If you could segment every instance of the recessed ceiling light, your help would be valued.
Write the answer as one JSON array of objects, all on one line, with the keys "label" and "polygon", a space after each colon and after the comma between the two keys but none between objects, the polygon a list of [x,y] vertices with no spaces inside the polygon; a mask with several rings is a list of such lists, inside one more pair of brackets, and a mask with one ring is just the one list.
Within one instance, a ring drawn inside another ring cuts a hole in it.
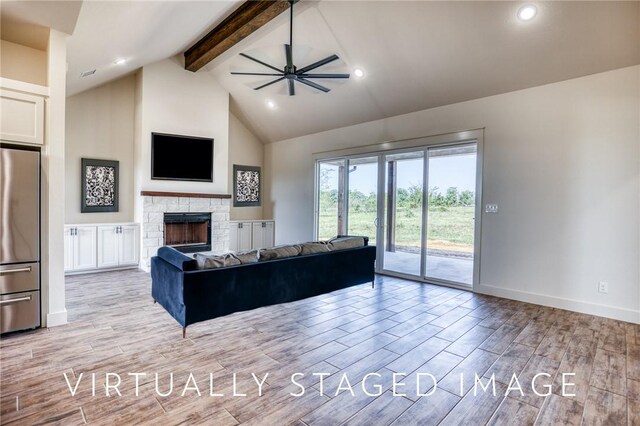
[{"label": "recessed ceiling light", "polygon": [[519,9],[517,15],[519,19],[523,21],[527,21],[531,20],[535,17],[537,13],[537,8],[533,5],[525,5]]},{"label": "recessed ceiling light", "polygon": [[357,78],[363,78],[365,74],[364,70],[360,68],[355,68],[353,71],[354,76]]},{"label": "recessed ceiling light", "polygon": [[114,63],[117,65],[121,65],[125,64],[127,60],[124,58],[119,58],[114,61]]},{"label": "recessed ceiling light", "polygon": [[273,110],[277,108],[277,105],[272,100],[268,100],[267,99],[266,104],[268,108]]}]

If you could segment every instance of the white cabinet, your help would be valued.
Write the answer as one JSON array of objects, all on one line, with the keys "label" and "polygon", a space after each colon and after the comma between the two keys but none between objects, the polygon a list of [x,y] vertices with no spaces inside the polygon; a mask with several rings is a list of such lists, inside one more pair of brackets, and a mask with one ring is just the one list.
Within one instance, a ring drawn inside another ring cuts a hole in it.
[{"label": "white cabinet", "polygon": [[97,263],[96,252],[96,227],[92,226],[67,226],[65,229],[65,245],[64,249],[65,259],[65,271],[76,271],[92,269],[96,268]]},{"label": "white cabinet", "polygon": [[97,251],[98,255],[97,266],[99,268],[110,268],[119,266],[118,249],[118,227],[111,225],[109,226],[97,226],[98,239],[97,242],[98,246]]},{"label": "white cabinet", "polygon": [[5,89],[0,89],[0,139],[13,142],[39,144],[43,144],[44,140],[44,97]]},{"label": "white cabinet", "polygon": [[[139,228],[137,224],[103,224],[99,225],[70,225],[65,228],[65,271],[69,272],[84,271],[137,266],[139,258]],[[82,258],[91,256],[93,260],[91,265]],[[89,234],[93,234],[93,238],[88,238]],[[79,237],[86,234],[84,238]]]},{"label": "white cabinet", "polygon": [[230,251],[241,251],[262,248],[272,247],[274,244],[274,221],[230,221]]},{"label": "white cabinet", "polygon": [[98,231],[98,246],[97,251],[98,257],[97,268],[111,268],[138,264],[138,249],[139,237],[137,225],[103,225],[97,227]]},{"label": "white cabinet", "polygon": [[252,230],[250,222],[230,222],[230,250],[236,252],[234,251],[239,251],[250,250],[252,247]]},{"label": "white cabinet", "polygon": [[139,261],[139,227],[136,225],[121,225],[118,241],[118,257],[120,266],[129,265],[138,265]]},{"label": "white cabinet", "polygon": [[263,222],[252,222],[252,248],[255,249],[273,247],[274,245],[274,221],[265,221]]}]

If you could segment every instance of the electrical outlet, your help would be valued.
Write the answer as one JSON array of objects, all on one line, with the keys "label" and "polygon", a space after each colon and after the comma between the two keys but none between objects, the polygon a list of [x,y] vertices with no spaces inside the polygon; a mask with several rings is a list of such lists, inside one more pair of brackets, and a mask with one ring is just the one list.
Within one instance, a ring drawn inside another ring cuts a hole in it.
[{"label": "electrical outlet", "polygon": [[498,213],[498,205],[496,204],[486,204],[485,209],[485,213]]},{"label": "electrical outlet", "polygon": [[598,291],[601,293],[607,294],[609,289],[609,285],[608,282],[602,281],[600,281],[598,287]]}]

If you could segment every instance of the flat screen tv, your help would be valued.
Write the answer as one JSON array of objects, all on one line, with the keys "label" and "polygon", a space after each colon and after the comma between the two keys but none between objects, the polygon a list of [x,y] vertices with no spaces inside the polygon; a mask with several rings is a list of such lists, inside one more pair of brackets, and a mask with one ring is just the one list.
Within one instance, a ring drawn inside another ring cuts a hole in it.
[{"label": "flat screen tv", "polygon": [[208,138],[152,133],[151,162],[151,179],[158,180],[175,180],[213,182],[213,138]]}]

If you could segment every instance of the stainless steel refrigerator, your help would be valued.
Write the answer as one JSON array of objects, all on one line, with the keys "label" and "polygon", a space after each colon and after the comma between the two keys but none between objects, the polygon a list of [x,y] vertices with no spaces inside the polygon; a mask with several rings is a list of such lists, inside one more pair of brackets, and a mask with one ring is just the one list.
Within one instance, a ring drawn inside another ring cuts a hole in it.
[{"label": "stainless steel refrigerator", "polygon": [[40,326],[40,166],[40,149],[4,144],[0,144],[0,333],[4,333],[33,328]]}]

